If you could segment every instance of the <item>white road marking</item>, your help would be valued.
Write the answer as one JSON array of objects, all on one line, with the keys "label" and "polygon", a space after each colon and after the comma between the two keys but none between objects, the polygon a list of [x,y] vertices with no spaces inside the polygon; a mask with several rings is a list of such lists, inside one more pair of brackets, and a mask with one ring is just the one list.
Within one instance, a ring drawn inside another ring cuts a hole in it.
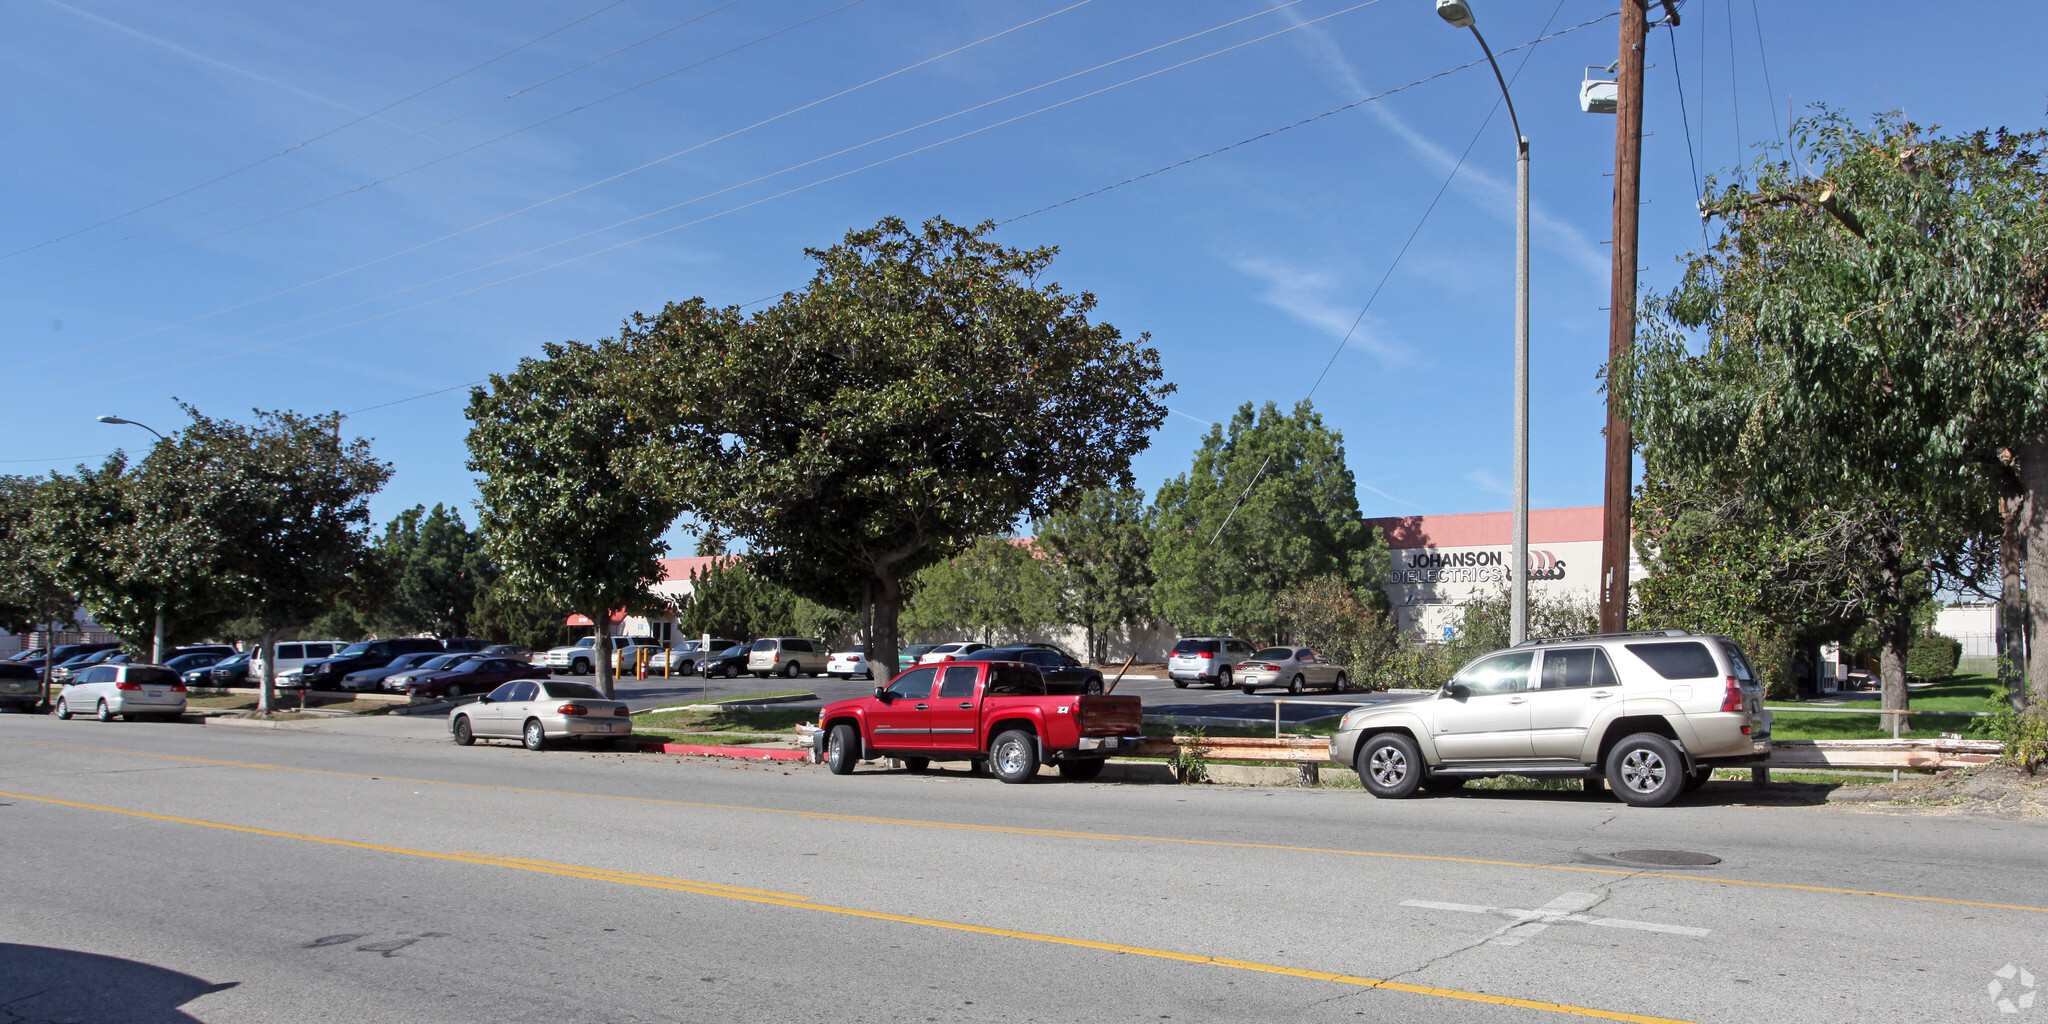
[{"label": "white road marking", "polygon": [[1568,892],[1534,910],[1423,900],[1404,900],[1402,906],[1470,913],[1499,915],[1511,918],[1511,923],[1497,930],[1486,940],[1487,944],[1505,946],[1519,945],[1555,924],[1572,923],[1699,937],[1709,934],[1710,929],[1592,916],[1580,913],[1600,903],[1602,897],[1592,893]]}]

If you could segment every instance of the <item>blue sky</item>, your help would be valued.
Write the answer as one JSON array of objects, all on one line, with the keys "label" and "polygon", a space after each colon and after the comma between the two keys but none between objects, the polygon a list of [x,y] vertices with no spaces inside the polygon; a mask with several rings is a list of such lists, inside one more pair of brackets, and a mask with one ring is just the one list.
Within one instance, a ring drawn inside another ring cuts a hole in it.
[{"label": "blue sky", "polygon": [[[740,304],[801,285],[811,270],[801,251],[886,216],[1007,220],[1475,60],[1478,45],[1434,16],[1430,0],[1043,0],[962,4],[901,0],[498,0],[492,3],[12,0],[0,6],[0,86],[10,98],[0,170],[0,335],[6,350],[0,472],[39,473],[147,440],[139,430],[92,422],[106,411],[172,430],[178,398],[233,418],[254,407],[343,412],[397,472],[375,507],[380,520],[416,503],[473,501],[463,441],[465,389],[387,404],[482,378],[553,340],[607,336],[627,314],[693,296]],[[1146,492],[1185,467],[1206,426],[1247,401],[1293,404],[1337,353],[1315,405],[1345,437],[1366,515],[1483,511],[1507,506],[1512,338],[1512,136],[1483,63],[1225,153],[1004,225],[1004,242],[1061,247],[1054,277],[1100,297],[1099,318],[1152,337],[1178,390],[1171,417],[1133,468]],[[1694,176],[1726,171],[1784,130],[1790,105],[1826,102],[1860,117],[1888,107],[1952,128],[2039,126],[2048,95],[2034,50],[2048,23],[2038,4],[1988,4],[1961,18],[1936,4],[1691,0],[1674,36],[1654,29],[1649,53],[1641,262],[1646,285],[1669,286],[1680,255],[1701,243]],[[1613,61],[1618,27],[1605,0],[1477,0],[1481,27],[1497,52],[1605,14],[1597,24],[1502,56],[1534,154],[1533,501],[1539,508],[1600,502],[1613,117],[1578,111],[1583,66]]]}]

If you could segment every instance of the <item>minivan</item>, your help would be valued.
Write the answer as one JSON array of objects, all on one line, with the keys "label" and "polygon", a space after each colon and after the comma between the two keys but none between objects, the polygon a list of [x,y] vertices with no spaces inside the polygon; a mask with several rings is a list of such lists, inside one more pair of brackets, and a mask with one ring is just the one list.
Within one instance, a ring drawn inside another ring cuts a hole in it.
[{"label": "minivan", "polygon": [[[285,674],[302,667],[308,662],[332,657],[345,646],[340,641],[326,640],[322,641],[293,641],[276,643],[274,647],[277,665],[274,674],[281,681]],[[250,671],[252,679],[261,679],[264,671],[260,647],[252,653]]]},{"label": "minivan", "polygon": [[777,673],[790,678],[801,675],[815,676],[823,671],[828,654],[810,639],[791,637],[771,637],[757,640],[752,646],[747,665],[748,670],[761,679]]}]

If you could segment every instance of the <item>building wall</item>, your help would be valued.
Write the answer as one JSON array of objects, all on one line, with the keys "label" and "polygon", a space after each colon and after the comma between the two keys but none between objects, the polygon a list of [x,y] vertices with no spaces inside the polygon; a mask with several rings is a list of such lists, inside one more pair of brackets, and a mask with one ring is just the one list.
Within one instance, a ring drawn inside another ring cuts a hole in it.
[{"label": "building wall", "polygon": [[[1507,591],[1511,585],[1513,522],[1509,512],[1375,518],[1366,524],[1383,532],[1390,552],[1381,580],[1401,629],[1432,639],[1444,639],[1444,630],[1458,625],[1466,605],[1477,599]],[[1534,510],[1530,511],[1529,560],[1531,598],[1598,602],[1602,525],[1601,506]],[[1631,553],[1630,580],[1643,578],[1642,567]]]},{"label": "building wall", "polygon": [[2000,617],[1998,605],[1991,603],[1974,603],[1938,609],[1934,628],[1937,633],[1957,640],[1962,646],[1962,658],[1996,658]]}]

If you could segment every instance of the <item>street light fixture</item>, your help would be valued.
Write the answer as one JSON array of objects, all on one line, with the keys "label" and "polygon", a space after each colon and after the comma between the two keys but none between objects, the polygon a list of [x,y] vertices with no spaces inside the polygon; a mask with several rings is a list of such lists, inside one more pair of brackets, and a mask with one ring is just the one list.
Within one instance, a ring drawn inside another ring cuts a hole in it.
[{"label": "street light fixture", "polygon": [[1505,78],[1478,28],[1469,0],[1436,0],[1437,14],[1454,27],[1470,29],[1483,50],[1500,86],[1517,142],[1516,291],[1513,469],[1513,515],[1512,594],[1510,613],[1511,644],[1527,639],[1528,582],[1529,352],[1529,224],[1529,140],[1522,134]]},{"label": "street light fixture", "polygon": [[[155,619],[155,627],[152,650],[152,663],[162,664],[164,657],[164,620],[162,606],[159,602]],[[155,435],[161,440],[167,440],[164,435],[145,424],[115,415],[107,414],[96,417],[98,422],[117,425],[132,425],[140,427]]]}]

